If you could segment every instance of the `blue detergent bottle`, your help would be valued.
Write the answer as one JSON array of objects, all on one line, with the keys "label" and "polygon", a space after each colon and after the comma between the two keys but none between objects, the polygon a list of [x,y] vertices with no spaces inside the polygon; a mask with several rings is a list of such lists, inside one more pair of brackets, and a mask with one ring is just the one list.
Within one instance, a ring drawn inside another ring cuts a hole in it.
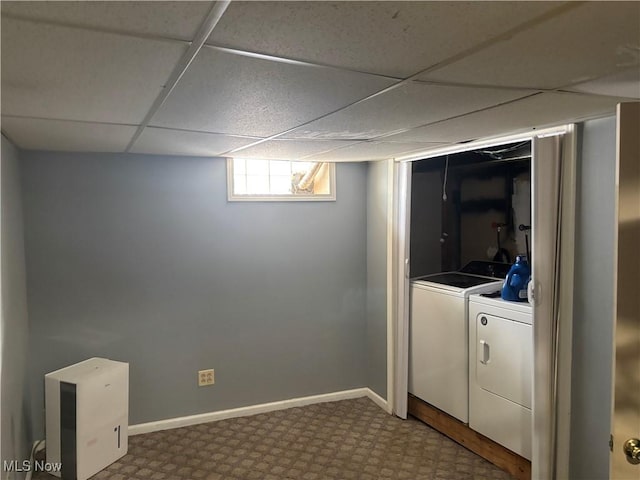
[{"label": "blue detergent bottle", "polygon": [[523,302],[527,301],[527,288],[530,278],[530,268],[524,255],[518,255],[515,262],[510,269],[505,279],[502,289],[501,295],[503,300],[518,302]]}]

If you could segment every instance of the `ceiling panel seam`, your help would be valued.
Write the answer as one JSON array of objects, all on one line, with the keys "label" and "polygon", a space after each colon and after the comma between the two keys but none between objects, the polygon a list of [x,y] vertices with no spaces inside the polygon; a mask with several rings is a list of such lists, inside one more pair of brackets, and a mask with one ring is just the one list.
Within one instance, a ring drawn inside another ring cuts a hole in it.
[{"label": "ceiling panel seam", "polygon": [[537,92],[503,102],[497,103],[493,105],[457,115],[420,125],[404,129],[400,129],[392,132],[388,132],[379,136],[369,139],[372,141],[382,141],[386,138],[395,135],[409,132],[410,131],[434,125],[448,121],[453,120],[474,114],[490,110],[524,100],[545,93],[544,91],[537,91]]},{"label": "ceiling panel seam", "polygon": [[197,130],[184,128],[170,127],[161,126],[153,125],[148,125],[147,128],[152,129],[157,129],[189,133],[195,133],[207,135],[220,135],[228,137],[257,140],[261,140],[265,137],[261,137],[252,135],[247,135],[227,133],[210,131]]},{"label": "ceiling panel seam", "polygon": [[6,114],[2,114],[2,117],[8,118],[12,118],[32,120],[40,120],[47,121],[64,122],[77,123],[99,125],[124,126],[133,127],[137,127],[139,124],[131,123],[108,122],[102,121],[78,120],[64,118],[48,117],[32,116],[24,115]]},{"label": "ceiling panel seam", "polygon": [[541,88],[533,86],[509,86],[490,84],[481,84],[471,83],[440,80],[430,80],[414,79],[413,82],[423,85],[428,86],[459,87],[463,88],[486,89],[496,89],[508,91],[513,90],[513,91],[532,90],[543,92],[554,92],[558,90],[555,88]]},{"label": "ceiling panel seam", "polygon": [[54,20],[48,20],[12,14],[2,14],[2,18],[5,18],[43,25],[48,25],[71,29],[86,31],[92,33],[100,33],[132,38],[170,43],[179,43],[185,45],[192,43],[188,40],[166,36],[159,35],[148,33],[134,32],[105,27],[84,25]]},{"label": "ceiling panel seam", "polygon": [[362,74],[384,78],[397,81],[403,80],[403,77],[399,77],[345,67],[299,59],[275,55],[268,54],[252,51],[220,46],[212,44],[206,44],[202,47],[234,55],[242,56],[270,61],[280,63],[310,67],[315,68],[322,68],[354,73]]},{"label": "ceiling panel seam", "polygon": [[152,118],[166,100],[195,58],[198,53],[230,4],[230,0],[224,0],[215,2],[199,28],[187,51],[183,54],[170,75],[168,80],[142,121],[125,150],[126,153],[131,149],[146,127]]},{"label": "ceiling panel seam", "polygon": [[[377,141],[384,141],[384,138],[393,135],[410,132],[411,130],[415,130],[440,124],[449,121],[454,120],[474,114],[492,110],[500,107],[514,103],[546,93],[547,92],[536,92],[536,93],[512,100],[493,105],[491,106],[463,114],[451,117],[411,128],[391,134],[387,134],[371,139]],[[474,139],[467,139],[459,143],[464,143],[470,140],[476,140]]]}]

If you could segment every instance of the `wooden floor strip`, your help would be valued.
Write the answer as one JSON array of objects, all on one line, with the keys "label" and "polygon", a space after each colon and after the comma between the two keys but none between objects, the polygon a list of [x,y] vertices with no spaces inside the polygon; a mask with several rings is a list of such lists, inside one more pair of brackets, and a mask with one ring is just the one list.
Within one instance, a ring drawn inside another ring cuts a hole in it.
[{"label": "wooden floor strip", "polygon": [[408,400],[408,412],[413,416],[500,468],[507,472],[519,480],[531,480],[531,462],[490,439],[476,432],[460,421],[410,394]]}]

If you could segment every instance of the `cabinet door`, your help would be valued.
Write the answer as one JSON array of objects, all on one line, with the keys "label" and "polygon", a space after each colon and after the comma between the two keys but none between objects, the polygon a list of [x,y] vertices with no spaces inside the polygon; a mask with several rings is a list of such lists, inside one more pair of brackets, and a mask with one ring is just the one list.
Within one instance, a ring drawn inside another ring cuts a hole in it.
[{"label": "cabinet door", "polygon": [[527,408],[531,408],[532,398],[532,329],[530,325],[482,313],[476,316],[476,379],[481,388]]}]

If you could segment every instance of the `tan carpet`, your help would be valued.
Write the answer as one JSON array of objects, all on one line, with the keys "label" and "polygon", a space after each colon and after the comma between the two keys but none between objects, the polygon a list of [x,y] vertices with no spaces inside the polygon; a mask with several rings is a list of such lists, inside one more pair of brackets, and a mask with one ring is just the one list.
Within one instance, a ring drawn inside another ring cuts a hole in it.
[{"label": "tan carpet", "polygon": [[[513,479],[509,475],[415,419],[401,420],[387,414],[367,398],[314,405],[130,437],[129,454],[96,475],[93,479],[126,480],[184,480],[191,479],[224,480],[346,480],[401,479],[414,480],[429,479],[440,480],[483,479],[490,480]],[[37,474],[33,479],[52,480],[47,474]]]}]

